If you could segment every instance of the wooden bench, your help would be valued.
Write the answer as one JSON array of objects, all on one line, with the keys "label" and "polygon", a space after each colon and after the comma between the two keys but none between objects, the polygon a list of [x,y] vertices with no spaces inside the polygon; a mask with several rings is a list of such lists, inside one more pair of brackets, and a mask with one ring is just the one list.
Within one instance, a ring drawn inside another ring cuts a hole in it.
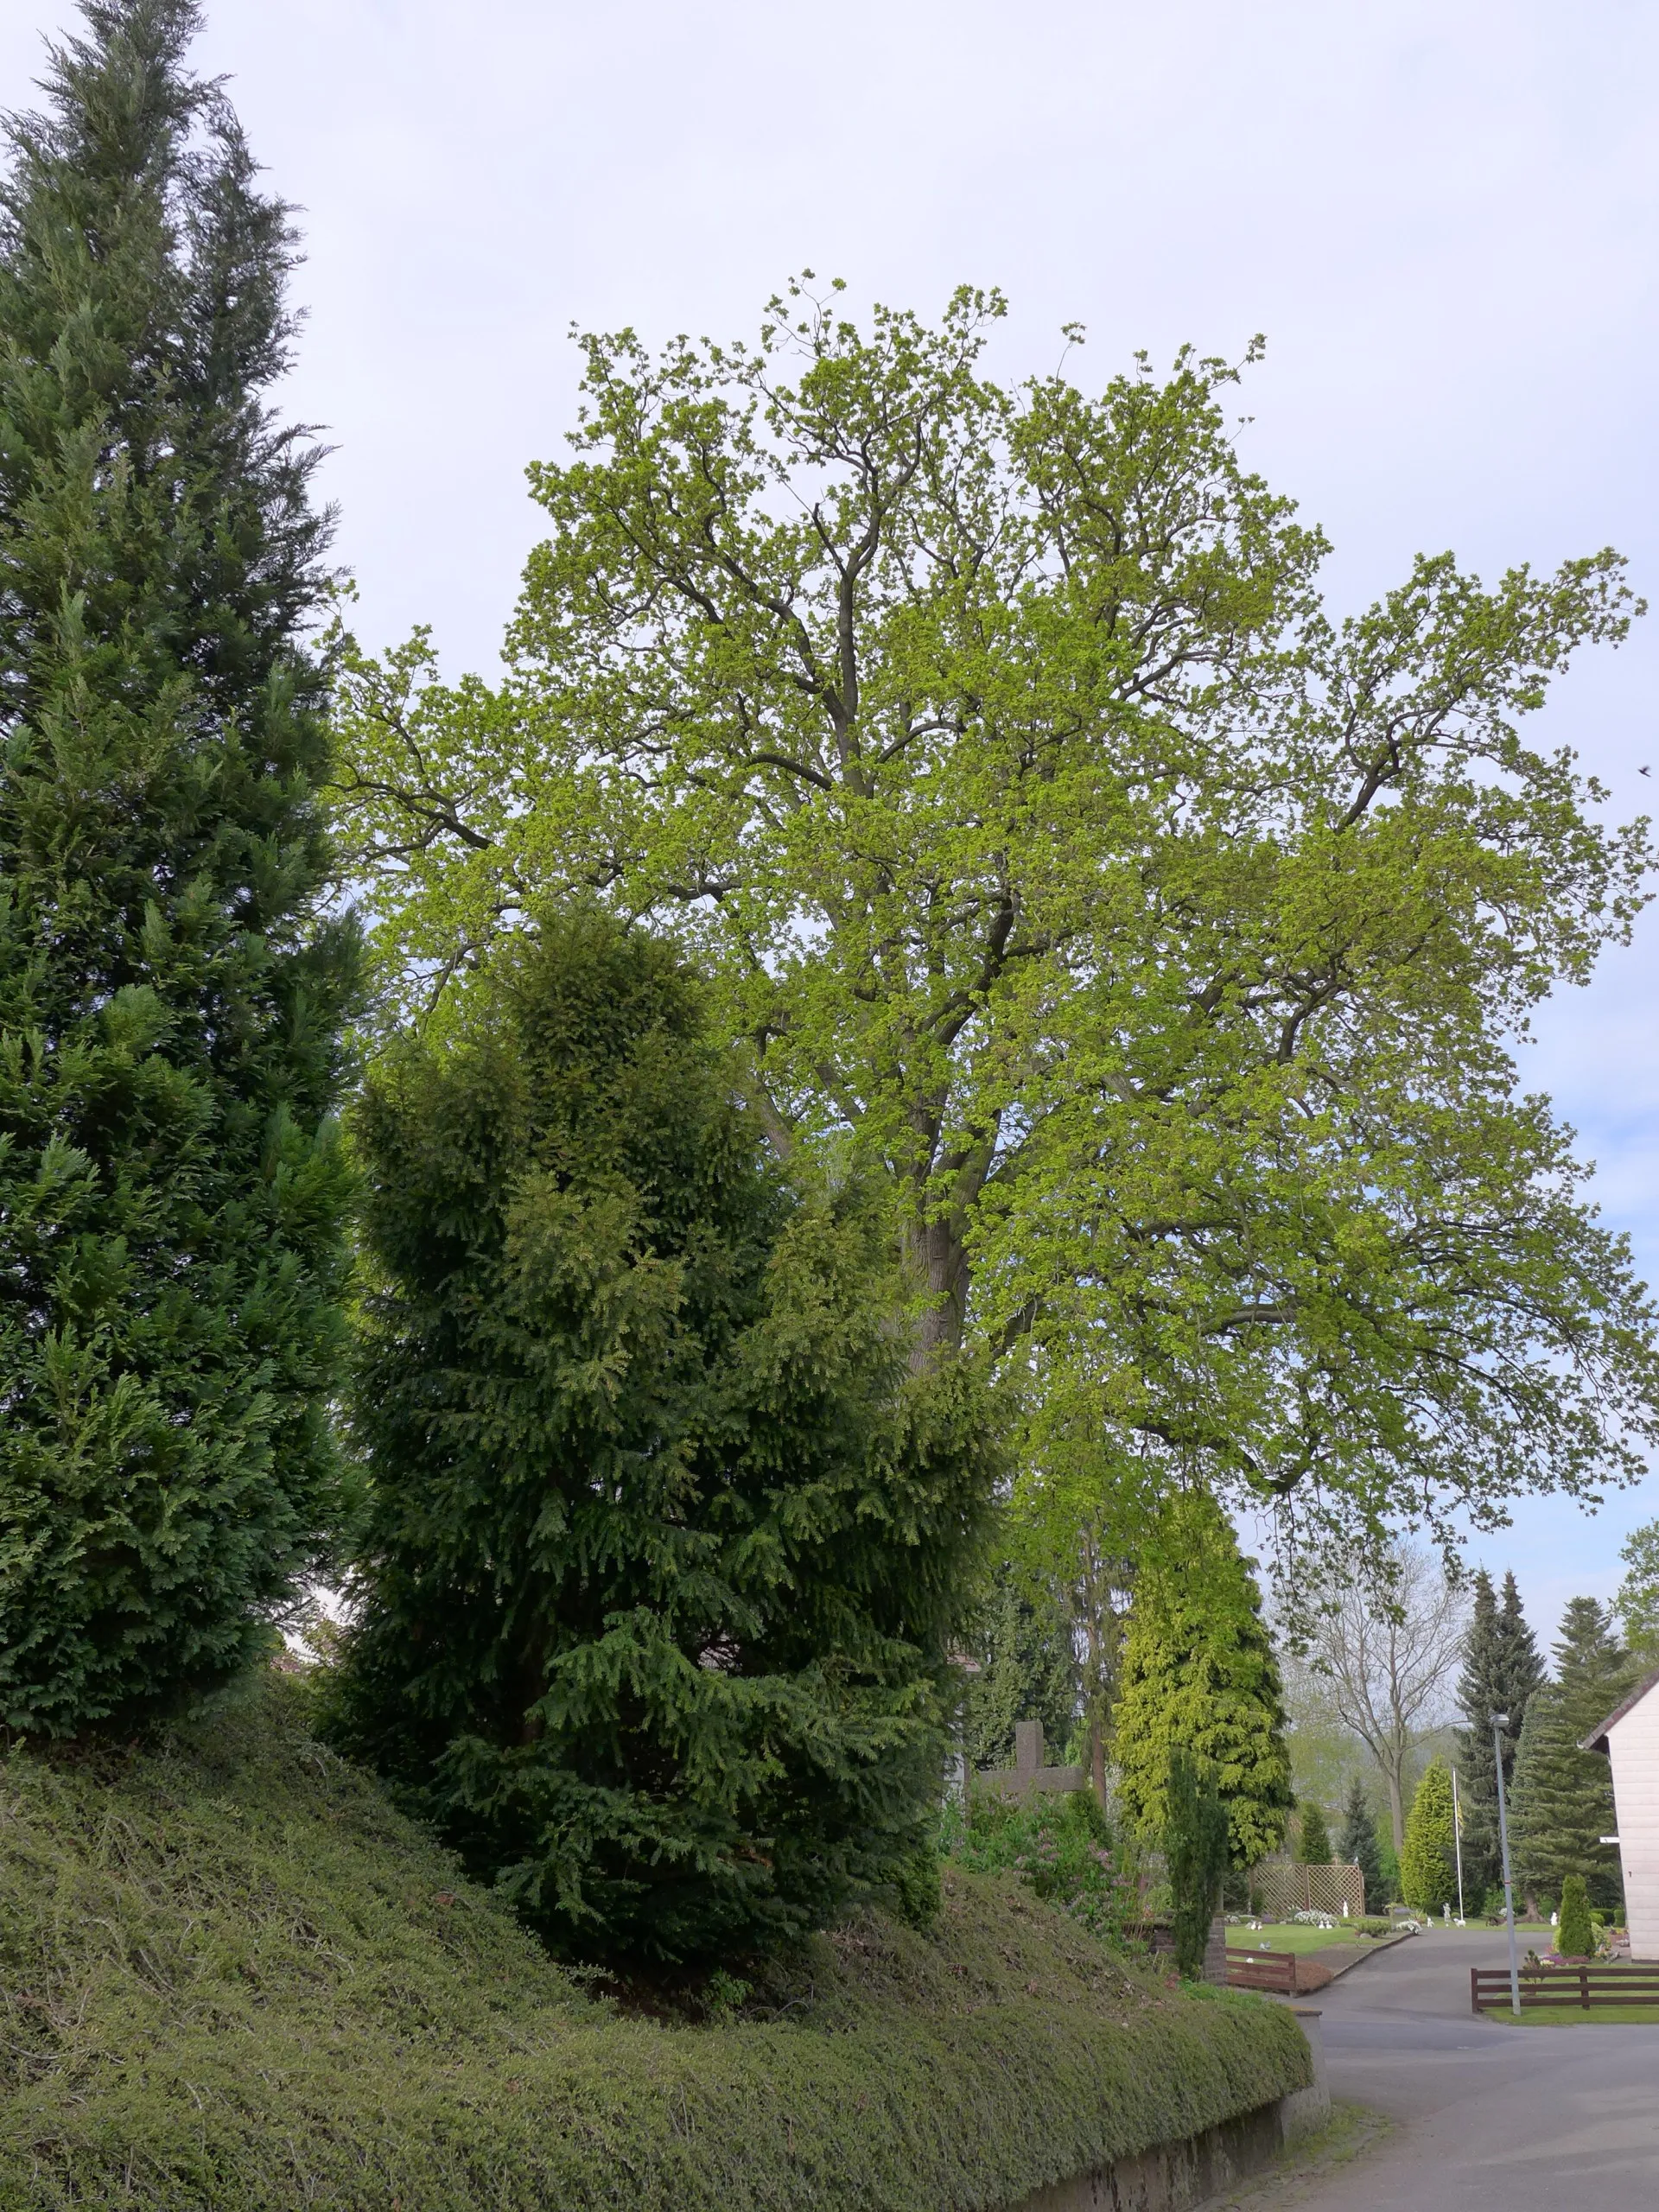
[{"label": "wooden bench", "polygon": [[1297,1953],[1249,1949],[1229,1948],[1226,1952],[1226,1986],[1293,1996],[1298,1993]]}]

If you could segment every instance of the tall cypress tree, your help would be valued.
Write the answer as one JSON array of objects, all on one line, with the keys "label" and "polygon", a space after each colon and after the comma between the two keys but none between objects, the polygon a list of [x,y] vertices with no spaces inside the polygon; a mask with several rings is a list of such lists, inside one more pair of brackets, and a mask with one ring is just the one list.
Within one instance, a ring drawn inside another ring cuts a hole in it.
[{"label": "tall cypress tree", "polygon": [[1228,1808],[1232,1864],[1247,1869],[1281,1843],[1293,1802],[1280,1675],[1256,1587],[1224,1514],[1208,1493],[1194,1490],[1171,1499],[1138,1571],[1124,1649],[1121,1693],[1115,1716],[1115,1744],[1125,1809],[1142,1832],[1156,1837],[1164,1832],[1171,1755],[1180,1746],[1206,1764]]},{"label": "tall cypress tree", "polygon": [[1497,1768],[1491,1716],[1498,1711],[1510,1716],[1502,1740],[1505,1787],[1513,1783],[1516,1751],[1529,1700],[1545,1676],[1531,1626],[1526,1622],[1514,1574],[1505,1573],[1501,1604],[1484,1568],[1474,1577],[1474,1601],[1458,1694],[1459,1706],[1467,1725],[1456,1734],[1462,1817],[1465,1875],[1468,1894],[1477,1901],[1501,1876],[1497,1798]]},{"label": "tall cypress tree", "polygon": [[324,672],[300,640],[322,593],[327,523],[308,498],[316,448],[275,418],[264,394],[287,363],[293,328],[284,295],[296,248],[286,208],[256,188],[256,170],[230,108],[184,62],[199,17],[189,0],[90,0],[85,35],[52,52],[47,112],[13,120],[0,206],[0,1719],[56,1735],[134,1717],[232,1673],[258,1643],[263,1618],[316,1556],[332,1512],[334,1472],[326,1414],[339,1351],[344,1177],[329,1116],[340,1077],[339,1033],[357,967],[353,933],[322,916],[328,860],[317,796],[326,766]]},{"label": "tall cypress tree", "polygon": [[1559,1897],[1568,1874],[1582,1876],[1593,1902],[1607,1910],[1618,1910],[1623,1892],[1618,1852],[1599,1840],[1615,1830],[1615,1813],[1610,1766],[1605,1756],[1580,1750],[1580,1742],[1615,1707],[1636,1678],[1632,1662],[1612,1632],[1612,1612],[1586,1596],[1568,1602],[1555,1646],[1556,1679],[1536,1690],[1529,1703],[1516,1763],[1511,1831],[1516,1872],[1525,1890]]}]

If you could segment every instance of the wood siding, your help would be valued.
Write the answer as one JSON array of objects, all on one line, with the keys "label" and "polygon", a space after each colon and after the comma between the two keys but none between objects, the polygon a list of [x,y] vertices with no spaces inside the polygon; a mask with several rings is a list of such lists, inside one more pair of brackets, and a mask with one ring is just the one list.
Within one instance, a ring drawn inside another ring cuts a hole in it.
[{"label": "wood siding", "polygon": [[1659,1691],[1650,1690],[1609,1731],[1608,1739],[1612,1770],[1628,1925],[1633,1959],[1659,1961]]}]

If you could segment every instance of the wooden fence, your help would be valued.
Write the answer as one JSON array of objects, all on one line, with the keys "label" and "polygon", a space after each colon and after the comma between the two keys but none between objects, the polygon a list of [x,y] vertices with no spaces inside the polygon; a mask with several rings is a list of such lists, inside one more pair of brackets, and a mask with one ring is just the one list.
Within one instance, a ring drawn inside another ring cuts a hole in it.
[{"label": "wooden fence", "polygon": [[[1587,2011],[1594,2005],[1659,2005],[1659,1966],[1610,1962],[1578,1966],[1552,1966],[1521,1969],[1518,1994],[1522,2008],[1577,2006]],[[1510,2010],[1513,2002],[1509,1970],[1471,1968],[1471,2011],[1476,2013]]]}]

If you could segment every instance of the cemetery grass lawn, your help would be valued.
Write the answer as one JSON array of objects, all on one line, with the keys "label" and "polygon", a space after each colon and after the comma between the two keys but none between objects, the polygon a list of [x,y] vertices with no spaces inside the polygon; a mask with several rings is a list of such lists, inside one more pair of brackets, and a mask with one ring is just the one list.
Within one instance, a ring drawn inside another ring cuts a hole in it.
[{"label": "cemetery grass lawn", "polygon": [[1518,2020],[1505,2001],[1503,2007],[1491,2011],[1487,2016],[1510,2026],[1568,2026],[1577,2024],[1641,2024],[1659,2027],[1659,1999],[1645,2005],[1593,2005],[1587,2012],[1577,2006],[1523,2008]]},{"label": "cemetery grass lawn", "polygon": [[728,1961],[729,1979],[630,2012],[594,1976],[561,1967],[367,1776],[313,1739],[306,1683],[264,1673],[146,1743],[0,1754],[0,2204],[9,2212],[289,2212],[303,2203],[347,2212],[998,2212],[1038,2189],[1268,2103],[1307,2081],[1308,2049],[1288,2009],[1243,1992],[1182,1989],[1148,1961],[1116,1953],[1013,1879],[944,1866],[942,1912],[925,1933],[872,1911],[810,1942],[786,1968]]},{"label": "cemetery grass lawn", "polygon": [[1340,1920],[1329,1930],[1299,1923],[1265,1923],[1256,1931],[1241,1925],[1228,1925],[1225,1938],[1230,1949],[1268,1948],[1276,1952],[1311,1952],[1333,1945],[1347,1945],[1363,1948],[1370,1939],[1358,1937],[1351,1925],[1345,1927]]}]

